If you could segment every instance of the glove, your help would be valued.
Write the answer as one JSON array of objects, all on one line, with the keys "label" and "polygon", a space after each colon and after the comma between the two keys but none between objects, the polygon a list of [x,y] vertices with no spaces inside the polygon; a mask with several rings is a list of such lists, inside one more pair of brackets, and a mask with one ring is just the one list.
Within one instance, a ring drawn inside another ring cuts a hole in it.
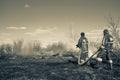
[{"label": "glove", "polygon": [[76,49],[77,48],[80,46],[76,45]]},{"label": "glove", "polygon": [[105,47],[103,45],[99,48],[104,49]]}]

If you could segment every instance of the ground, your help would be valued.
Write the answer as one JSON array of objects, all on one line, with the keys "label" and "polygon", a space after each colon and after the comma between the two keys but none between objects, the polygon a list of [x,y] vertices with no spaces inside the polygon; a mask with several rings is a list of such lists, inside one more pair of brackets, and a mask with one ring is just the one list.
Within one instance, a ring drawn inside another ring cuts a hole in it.
[{"label": "ground", "polygon": [[120,80],[120,66],[118,65],[114,65],[112,70],[109,70],[105,69],[102,67],[99,69],[95,69],[89,66],[91,65],[87,64],[83,66],[81,66],[75,63],[69,62],[69,59],[71,58],[65,58],[58,56],[54,56],[56,57],[52,57],[40,59],[38,57],[38,59],[30,57],[18,57],[6,59],[0,59],[0,80]]}]

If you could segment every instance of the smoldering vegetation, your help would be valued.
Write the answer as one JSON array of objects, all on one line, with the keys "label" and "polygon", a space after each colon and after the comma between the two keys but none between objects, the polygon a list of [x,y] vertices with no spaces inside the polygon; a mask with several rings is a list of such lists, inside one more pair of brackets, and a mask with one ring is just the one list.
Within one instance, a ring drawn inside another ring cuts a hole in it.
[{"label": "smoldering vegetation", "polygon": [[[119,61],[120,59],[118,58],[120,56],[120,49],[114,49],[114,54],[116,54],[118,57],[114,56],[116,55],[112,55],[113,63],[114,61],[113,70],[109,70],[105,69],[104,65],[103,65],[101,69],[95,69],[90,66],[89,63],[83,66],[81,66],[73,62],[68,61],[71,60],[75,61],[75,60],[77,57],[78,51],[76,51],[72,49],[67,48],[67,46],[61,42],[50,44],[52,45],[49,45],[45,48],[41,47],[41,42],[39,41],[34,41],[25,45],[24,46],[23,40],[16,40],[18,41],[13,41],[13,44],[2,44],[0,47],[0,79],[3,80],[119,80],[120,78],[120,65]],[[99,43],[91,42],[90,41],[89,45],[92,50],[92,54],[98,49],[100,45]],[[102,63],[104,64],[106,63]]]},{"label": "smoldering vegetation", "polygon": [[[25,41],[21,40],[20,40],[13,41],[13,44],[4,44],[0,45],[0,55],[1,57],[6,56],[6,57],[10,55],[15,56],[31,57],[35,57],[40,56],[38,57],[45,56],[61,56],[63,55],[68,53],[69,54],[68,55],[71,54],[70,55],[74,52],[75,52],[72,48],[70,49],[67,48],[66,45],[61,42],[50,44],[52,45],[47,45],[47,47],[45,48],[41,47],[41,42],[36,40],[37,41],[30,42],[32,43],[28,43],[25,45],[22,43]],[[69,52],[71,53],[69,53],[68,52]]]}]

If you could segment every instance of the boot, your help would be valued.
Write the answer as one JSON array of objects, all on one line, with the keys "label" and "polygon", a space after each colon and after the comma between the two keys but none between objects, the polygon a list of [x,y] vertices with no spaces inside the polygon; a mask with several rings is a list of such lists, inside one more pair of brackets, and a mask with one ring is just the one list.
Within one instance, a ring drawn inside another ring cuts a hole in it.
[{"label": "boot", "polygon": [[98,66],[97,64],[98,69],[102,69],[102,58],[97,58],[98,64]]},{"label": "boot", "polygon": [[113,68],[112,60],[109,60],[108,63],[108,67],[107,65],[108,69],[112,70]]}]

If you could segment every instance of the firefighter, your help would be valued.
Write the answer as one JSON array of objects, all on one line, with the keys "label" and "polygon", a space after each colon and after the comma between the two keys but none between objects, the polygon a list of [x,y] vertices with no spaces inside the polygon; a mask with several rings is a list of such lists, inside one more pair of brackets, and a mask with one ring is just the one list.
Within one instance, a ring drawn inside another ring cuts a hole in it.
[{"label": "firefighter", "polygon": [[86,37],[85,38],[85,33],[83,32],[81,32],[80,35],[81,36],[79,40],[77,45],[75,46],[80,49],[81,53],[80,51],[80,55],[78,55],[78,64],[84,61],[88,58],[88,41]]},{"label": "firefighter", "polygon": [[[105,54],[108,65],[109,68],[112,69],[112,65],[113,61],[111,60],[111,56],[110,56],[113,50],[113,37],[110,35],[108,30],[106,29],[104,29],[103,33],[103,37],[101,49],[105,51]],[[97,59],[100,63],[102,62],[102,58],[98,57],[100,56],[98,54]]]}]

